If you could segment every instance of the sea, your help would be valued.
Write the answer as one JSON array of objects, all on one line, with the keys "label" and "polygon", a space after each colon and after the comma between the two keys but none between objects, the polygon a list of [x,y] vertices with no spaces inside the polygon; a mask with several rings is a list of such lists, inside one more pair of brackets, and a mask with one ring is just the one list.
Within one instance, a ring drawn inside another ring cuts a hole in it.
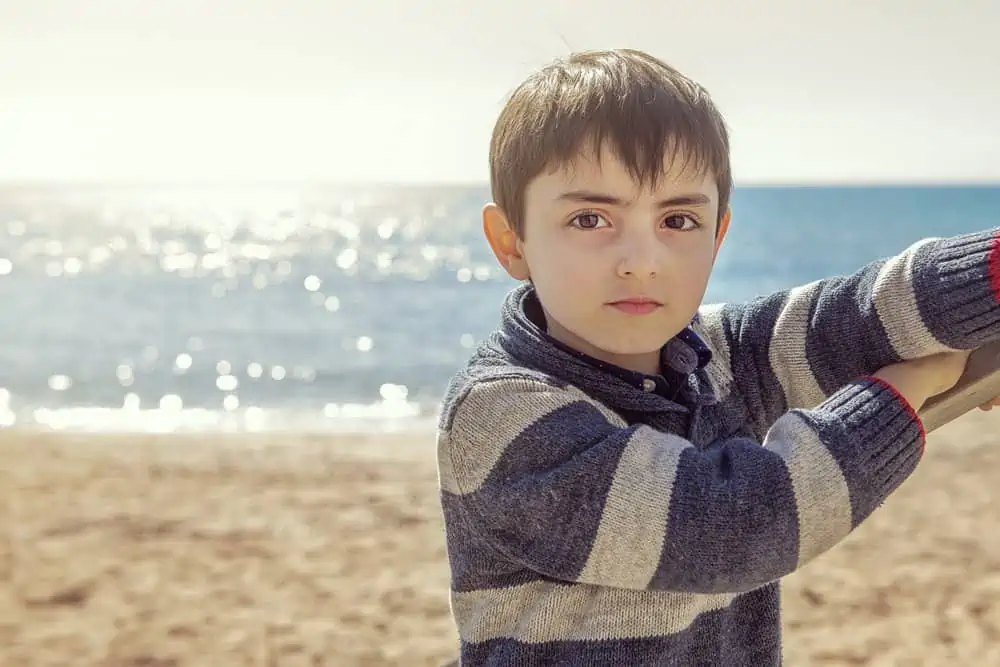
[{"label": "sea", "polygon": [[[497,323],[501,299],[516,284],[496,263],[481,233],[480,211],[489,194],[485,186],[322,185],[159,186],[35,185],[0,187],[0,426],[79,431],[233,431],[384,432],[431,428],[446,382]],[[737,187],[733,197],[734,218],[708,289],[707,302],[741,301],[827,276],[850,273],[870,261],[899,252],[915,240],[995,227],[1000,219],[1000,186]]]}]

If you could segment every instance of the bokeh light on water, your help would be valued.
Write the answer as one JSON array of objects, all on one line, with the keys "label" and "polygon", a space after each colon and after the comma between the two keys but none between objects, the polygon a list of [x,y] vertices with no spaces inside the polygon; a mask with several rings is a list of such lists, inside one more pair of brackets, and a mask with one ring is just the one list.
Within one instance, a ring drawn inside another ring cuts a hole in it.
[{"label": "bokeh light on water", "polygon": [[178,428],[331,428],[351,424],[400,424],[432,419],[446,379],[493,323],[499,298],[513,284],[495,266],[485,244],[469,244],[469,232],[485,193],[459,190],[443,201],[440,190],[405,188],[349,191],[292,189],[40,189],[0,190],[0,384],[3,388],[0,422],[37,423],[59,428],[172,430]]}]

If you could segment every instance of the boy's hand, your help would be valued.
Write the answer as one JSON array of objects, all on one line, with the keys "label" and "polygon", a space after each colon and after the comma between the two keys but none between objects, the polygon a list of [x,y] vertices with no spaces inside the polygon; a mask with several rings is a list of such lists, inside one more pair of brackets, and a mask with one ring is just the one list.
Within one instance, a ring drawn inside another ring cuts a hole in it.
[{"label": "boy's hand", "polygon": [[[971,350],[948,353],[944,353],[888,365],[873,375],[893,386],[907,401],[915,411],[919,411],[927,400],[954,387],[964,372]],[[1000,405],[1000,397],[998,399],[981,407]]]}]

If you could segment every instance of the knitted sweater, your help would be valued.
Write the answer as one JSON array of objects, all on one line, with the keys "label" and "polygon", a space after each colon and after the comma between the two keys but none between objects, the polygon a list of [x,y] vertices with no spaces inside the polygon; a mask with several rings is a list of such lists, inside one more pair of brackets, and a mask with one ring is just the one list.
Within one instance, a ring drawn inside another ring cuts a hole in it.
[{"label": "knitted sweater", "polygon": [[544,334],[538,301],[530,285],[515,287],[503,304],[501,324],[448,386],[438,437],[439,480],[451,574],[451,604],[461,640],[461,665],[688,666],[762,667],[781,664],[779,580],[837,544],[873,512],[914,470],[923,452],[924,434],[918,417],[893,388],[870,377],[886,364],[950,349],[967,349],[1000,338],[1000,230],[918,242],[893,258],[869,264],[853,275],[827,279],[740,304],[703,307],[690,327],[664,347],[662,376],[645,376],[610,367],[560,345]]}]

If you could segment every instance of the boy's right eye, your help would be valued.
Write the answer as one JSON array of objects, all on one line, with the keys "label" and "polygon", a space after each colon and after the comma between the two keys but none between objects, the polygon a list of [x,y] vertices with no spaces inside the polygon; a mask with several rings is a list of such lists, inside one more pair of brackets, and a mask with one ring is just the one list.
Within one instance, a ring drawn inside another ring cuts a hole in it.
[{"label": "boy's right eye", "polygon": [[595,229],[608,224],[600,214],[591,212],[577,214],[571,221],[571,224],[582,229]]}]

